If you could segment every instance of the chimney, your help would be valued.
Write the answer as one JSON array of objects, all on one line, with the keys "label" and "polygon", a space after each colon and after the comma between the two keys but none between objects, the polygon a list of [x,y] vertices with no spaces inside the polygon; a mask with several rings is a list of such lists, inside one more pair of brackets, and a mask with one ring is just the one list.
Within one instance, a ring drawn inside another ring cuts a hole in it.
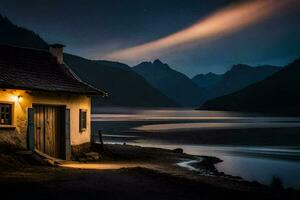
[{"label": "chimney", "polygon": [[61,64],[63,64],[63,49],[65,46],[66,45],[58,44],[51,44],[53,45],[49,45],[49,52],[56,58],[58,63]]}]

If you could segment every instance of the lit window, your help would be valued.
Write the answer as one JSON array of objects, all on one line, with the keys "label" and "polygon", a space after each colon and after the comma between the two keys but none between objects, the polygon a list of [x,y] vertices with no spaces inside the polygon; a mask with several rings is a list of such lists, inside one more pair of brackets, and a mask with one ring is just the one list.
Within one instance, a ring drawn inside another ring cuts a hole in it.
[{"label": "lit window", "polygon": [[9,104],[0,103],[0,125],[12,125],[12,106],[13,105]]},{"label": "lit window", "polygon": [[79,127],[80,131],[85,131],[87,127],[87,110],[84,109],[80,109],[79,118]]}]

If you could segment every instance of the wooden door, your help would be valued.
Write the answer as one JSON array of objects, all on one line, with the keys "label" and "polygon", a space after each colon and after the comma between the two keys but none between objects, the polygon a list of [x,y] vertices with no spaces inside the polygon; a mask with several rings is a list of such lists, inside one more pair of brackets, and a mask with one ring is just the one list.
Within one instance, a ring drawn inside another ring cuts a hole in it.
[{"label": "wooden door", "polygon": [[34,139],[35,149],[36,149],[50,156],[58,158],[62,158],[63,153],[64,149],[62,144],[64,144],[62,114],[62,107],[56,106],[52,106],[38,105],[34,107]]}]

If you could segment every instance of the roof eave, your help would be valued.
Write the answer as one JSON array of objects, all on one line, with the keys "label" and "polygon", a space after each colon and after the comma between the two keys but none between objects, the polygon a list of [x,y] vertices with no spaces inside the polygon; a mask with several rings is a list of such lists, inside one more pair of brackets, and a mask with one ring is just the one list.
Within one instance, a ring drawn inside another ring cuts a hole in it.
[{"label": "roof eave", "polygon": [[63,93],[70,94],[83,95],[96,96],[100,96],[104,97],[108,96],[108,93],[102,92],[104,91],[99,91],[83,92],[72,91],[62,90],[48,90],[39,88],[25,87],[20,86],[4,85],[0,85],[0,89],[4,90],[8,89],[17,90],[22,90],[37,91],[41,92],[56,93]]}]

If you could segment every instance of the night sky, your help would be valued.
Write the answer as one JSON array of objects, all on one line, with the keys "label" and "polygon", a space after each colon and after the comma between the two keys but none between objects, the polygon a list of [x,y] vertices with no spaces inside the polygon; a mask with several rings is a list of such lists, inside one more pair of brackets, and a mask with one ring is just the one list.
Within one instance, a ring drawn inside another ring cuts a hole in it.
[{"label": "night sky", "polygon": [[[36,32],[49,43],[59,42],[67,45],[66,51],[74,54],[93,59],[105,59],[112,58],[132,65],[137,64],[145,60],[151,60],[158,58],[169,64],[174,68],[191,76],[200,73],[214,72],[221,73],[229,69],[232,64],[242,63],[256,65],[265,64],[284,65],[296,58],[300,58],[300,0],[261,0],[269,3],[266,11],[280,1],[288,2],[289,4],[269,13],[267,17],[263,17],[236,30],[218,34],[164,48],[164,52],[146,53],[142,56],[134,54],[126,59],[119,57],[115,52],[127,52],[128,48],[133,47],[164,38],[177,32],[183,30],[225,8],[245,3],[245,1],[219,0],[97,0],[0,0],[0,13],[10,19],[18,25],[26,27]],[[259,13],[252,13],[254,17]]]}]

